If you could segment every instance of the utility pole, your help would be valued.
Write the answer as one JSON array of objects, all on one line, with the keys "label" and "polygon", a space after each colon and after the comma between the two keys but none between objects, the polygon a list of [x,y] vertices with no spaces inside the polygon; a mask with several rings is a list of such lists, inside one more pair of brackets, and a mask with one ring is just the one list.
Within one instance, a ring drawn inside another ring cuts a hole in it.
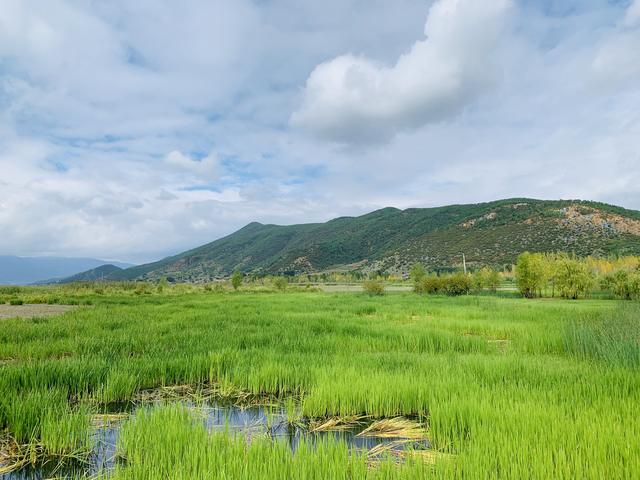
[{"label": "utility pole", "polygon": [[462,255],[463,261],[463,267],[464,273],[466,276],[467,272],[466,265],[466,260],[464,252]]}]

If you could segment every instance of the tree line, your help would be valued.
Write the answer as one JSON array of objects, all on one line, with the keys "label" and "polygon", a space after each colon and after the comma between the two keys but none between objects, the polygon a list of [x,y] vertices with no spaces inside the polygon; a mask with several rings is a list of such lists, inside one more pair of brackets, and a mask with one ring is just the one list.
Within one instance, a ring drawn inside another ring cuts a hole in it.
[{"label": "tree line", "polygon": [[514,281],[519,293],[526,298],[532,298],[548,296],[571,299],[586,298],[596,291],[607,293],[612,297],[628,300],[640,300],[640,257],[628,256],[613,258],[588,257],[581,258],[565,253],[525,253],[520,254],[512,271],[501,272],[488,267],[466,274],[462,272],[440,275],[427,272],[422,264],[415,264],[410,271],[410,277],[414,285],[414,292],[421,294],[444,294],[452,296],[484,291],[496,292],[504,281]]},{"label": "tree line", "polygon": [[547,295],[573,299],[588,297],[596,289],[610,293],[614,297],[627,300],[635,300],[640,299],[640,257],[629,256],[611,259],[589,257],[585,258],[580,258],[564,253],[533,253],[525,252],[518,257],[515,270],[516,285],[520,293],[527,298],[541,297]]}]

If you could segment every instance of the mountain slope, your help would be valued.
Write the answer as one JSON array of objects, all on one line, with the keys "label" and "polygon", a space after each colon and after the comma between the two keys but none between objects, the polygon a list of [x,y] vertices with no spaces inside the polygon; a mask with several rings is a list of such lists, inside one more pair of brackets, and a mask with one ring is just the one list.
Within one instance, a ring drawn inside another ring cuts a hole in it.
[{"label": "mountain slope", "polygon": [[[86,270],[95,268],[111,262],[97,259],[88,258],[46,257],[20,257],[16,256],[0,255],[0,284],[8,284],[21,285],[47,281],[54,279],[64,278]],[[130,267],[132,264],[120,263],[115,264],[123,268]]]},{"label": "mountain slope", "polygon": [[106,280],[118,275],[124,270],[117,266],[110,264],[105,265],[93,269],[73,275],[55,283],[89,282],[100,281]]},{"label": "mountain slope", "polygon": [[290,274],[337,269],[372,271],[406,272],[414,262],[420,262],[431,268],[443,268],[459,266],[463,252],[469,264],[501,266],[513,263],[521,251],[565,251],[583,255],[640,254],[640,212],[595,202],[577,201],[547,201],[528,199],[510,199],[488,203],[402,210],[387,208],[358,217],[341,217],[325,223],[282,226],[253,223],[222,239],[158,262],[131,268],[110,274],[111,280],[158,279],[164,277],[177,281],[206,281],[227,275],[237,268],[245,272]]}]

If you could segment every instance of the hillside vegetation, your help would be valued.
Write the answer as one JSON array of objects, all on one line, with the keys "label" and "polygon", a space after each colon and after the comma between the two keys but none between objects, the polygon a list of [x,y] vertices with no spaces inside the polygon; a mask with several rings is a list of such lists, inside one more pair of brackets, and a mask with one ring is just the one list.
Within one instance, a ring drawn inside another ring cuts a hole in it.
[{"label": "hillside vegetation", "polygon": [[584,201],[547,201],[528,199],[509,199],[488,203],[402,210],[386,208],[358,217],[342,217],[324,223],[283,226],[252,223],[232,234],[208,244],[161,261],[110,273],[106,278],[113,280],[157,280],[165,277],[172,281],[203,282],[230,275],[235,270],[259,274],[297,274],[332,270],[374,272],[405,273],[417,262],[430,269],[447,269],[460,267],[463,252],[470,267],[486,266],[501,268],[513,264],[521,252],[566,252],[581,256],[592,255],[596,256],[640,254],[640,212],[600,203]]}]

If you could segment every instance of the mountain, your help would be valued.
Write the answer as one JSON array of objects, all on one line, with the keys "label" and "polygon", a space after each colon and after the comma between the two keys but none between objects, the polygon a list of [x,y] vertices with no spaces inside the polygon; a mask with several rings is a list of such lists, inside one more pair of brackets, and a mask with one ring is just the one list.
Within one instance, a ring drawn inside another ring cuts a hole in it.
[{"label": "mountain", "polygon": [[55,283],[89,282],[102,281],[118,276],[124,270],[121,267],[111,264],[103,265],[96,268],[73,275],[60,280]]},{"label": "mountain", "polygon": [[[113,262],[90,258],[44,257],[34,257],[0,256],[0,284],[22,285],[50,281],[63,278]],[[130,264],[117,262],[114,264],[124,268],[133,266]]]},{"label": "mountain", "polygon": [[114,280],[155,280],[165,277],[172,281],[200,282],[226,276],[236,269],[249,273],[273,273],[288,274],[334,270],[405,272],[417,261],[432,269],[460,267],[463,252],[470,266],[490,265],[500,267],[512,264],[522,251],[566,251],[581,255],[640,254],[640,212],[601,203],[576,200],[549,201],[530,199],[508,199],[488,203],[407,209],[386,208],[358,217],[342,217],[323,223],[283,226],[252,223],[232,234],[208,244],[157,262],[113,272],[108,278]]}]

